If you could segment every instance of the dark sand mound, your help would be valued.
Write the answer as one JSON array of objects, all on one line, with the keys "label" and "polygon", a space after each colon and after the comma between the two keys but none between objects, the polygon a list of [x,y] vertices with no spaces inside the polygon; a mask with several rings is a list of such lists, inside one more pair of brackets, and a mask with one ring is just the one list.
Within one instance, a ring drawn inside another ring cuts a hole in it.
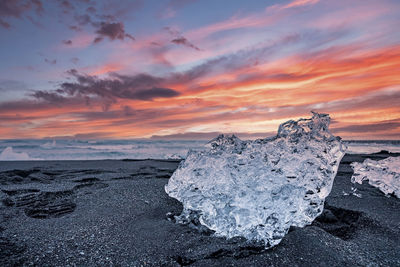
[{"label": "dark sand mound", "polygon": [[156,160],[20,162],[0,162],[0,266],[26,265],[55,266],[73,265],[168,266],[190,265],[199,266],[362,266],[370,265],[400,266],[400,199],[386,197],[377,189],[367,184],[354,185],[349,181],[352,174],[350,163],[354,161],[362,161],[366,158],[382,159],[388,156],[399,156],[384,152],[370,155],[346,155],[342,161],[331,194],[327,199],[323,214],[310,226],[303,228],[292,228],[279,245],[265,252],[261,244],[250,243],[240,238],[228,239],[214,237],[209,231],[197,231],[195,224],[183,226],[173,223],[173,214],[179,214],[182,208],[180,203],[168,197],[164,190],[164,186],[178,165],[178,161]]}]

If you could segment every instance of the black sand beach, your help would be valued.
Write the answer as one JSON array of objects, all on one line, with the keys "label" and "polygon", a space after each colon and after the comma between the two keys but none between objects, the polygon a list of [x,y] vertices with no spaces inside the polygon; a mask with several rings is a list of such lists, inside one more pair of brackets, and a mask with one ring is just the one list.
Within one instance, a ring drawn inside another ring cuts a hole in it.
[{"label": "black sand beach", "polygon": [[[386,197],[377,189],[367,184],[354,185],[349,181],[352,174],[350,163],[354,161],[362,161],[366,158],[381,159],[391,155],[385,152],[371,155],[346,155],[342,160],[331,194],[326,200],[324,213],[310,226],[292,229],[277,247],[265,251],[261,245],[253,244],[239,238],[228,240],[216,237],[206,231],[200,232],[189,225],[179,225],[168,219],[167,212],[178,215],[182,208],[181,204],[168,196],[164,191],[164,186],[178,165],[179,161],[142,160],[70,161],[0,162],[0,266],[78,266],[114,265],[121,266],[177,266],[181,265],[204,266],[400,266],[400,200],[393,197]],[[357,189],[353,195],[351,187]]]}]

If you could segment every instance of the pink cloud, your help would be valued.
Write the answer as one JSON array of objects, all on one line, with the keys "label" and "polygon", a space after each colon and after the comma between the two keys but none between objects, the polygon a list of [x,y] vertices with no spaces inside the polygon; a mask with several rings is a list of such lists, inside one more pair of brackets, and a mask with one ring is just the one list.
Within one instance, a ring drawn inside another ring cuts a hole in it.
[{"label": "pink cloud", "polygon": [[273,23],[278,20],[278,17],[268,15],[263,13],[261,14],[256,14],[242,17],[234,16],[226,20],[199,28],[188,33],[187,36],[192,39],[200,39],[215,33],[223,31],[236,29],[258,27],[264,27]]},{"label": "pink cloud", "polygon": [[311,22],[306,25],[310,26],[323,29],[330,28],[346,26],[357,24],[364,25],[365,22],[370,21],[386,14],[393,8],[387,3],[382,2],[378,4],[371,4],[363,6],[350,6],[318,17]]},{"label": "pink cloud", "polygon": [[96,67],[89,72],[90,75],[101,75],[106,74],[112,72],[116,72],[122,69],[123,67],[121,64],[117,63],[109,63]]},{"label": "pink cloud", "polygon": [[297,7],[302,6],[313,5],[319,2],[319,0],[296,0],[282,7],[282,9]]}]

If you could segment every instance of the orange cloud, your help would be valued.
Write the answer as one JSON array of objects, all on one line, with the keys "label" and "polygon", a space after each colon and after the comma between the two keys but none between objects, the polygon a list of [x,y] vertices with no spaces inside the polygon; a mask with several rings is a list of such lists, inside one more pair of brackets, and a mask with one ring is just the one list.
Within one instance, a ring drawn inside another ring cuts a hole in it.
[{"label": "orange cloud", "polygon": [[95,68],[88,73],[91,75],[101,75],[106,74],[110,72],[116,72],[123,69],[124,66],[118,63],[108,63],[106,64]]},{"label": "orange cloud", "polygon": [[65,136],[67,128],[69,135],[103,132],[103,137],[116,138],[126,138],[149,137],[155,134],[173,134],[189,132],[237,132],[260,133],[276,131],[278,125],[283,121],[308,115],[310,110],[331,113],[335,122],[332,126],[335,132],[345,138],[365,138],[382,139],[399,137],[400,105],[400,77],[396,74],[400,68],[400,45],[370,49],[360,49],[359,44],[353,44],[334,47],[317,52],[294,55],[263,64],[247,65],[240,65],[235,68],[200,75],[195,79],[166,79],[165,85],[180,91],[181,95],[168,99],[156,99],[149,101],[126,99],[119,99],[107,110],[102,110],[102,98],[92,98],[87,104],[84,99],[55,103],[43,103],[35,101],[10,104],[0,104],[0,127],[2,136],[19,136],[27,138],[53,136]]}]

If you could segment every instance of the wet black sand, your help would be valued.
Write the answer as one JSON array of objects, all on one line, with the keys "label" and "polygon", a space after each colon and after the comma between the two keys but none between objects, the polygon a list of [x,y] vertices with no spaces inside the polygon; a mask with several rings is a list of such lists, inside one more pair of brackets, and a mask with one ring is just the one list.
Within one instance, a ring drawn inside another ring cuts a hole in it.
[{"label": "wet black sand", "polygon": [[[206,232],[201,233],[189,226],[178,225],[167,219],[166,213],[179,214],[182,207],[177,201],[168,197],[164,191],[164,187],[179,162],[150,160],[138,161],[70,161],[26,162],[0,162],[0,266],[30,265],[39,266],[110,266],[177,266],[181,265],[206,266],[400,266],[400,199],[384,196],[379,190],[368,185],[353,185],[350,181],[352,171],[349,164],[354,161],[361,161],[367,157],[375,159],[388,157],[387,153],[367,155],[346,155],[342,161],[331,194],[327,199],[323,215],[309,227],[292,229],[278,246],[266,251],[259,245],[249,243],[239,238],[228,240],[215,237]],[[355,194],[362,194],[361,199],[352,193],[351,187],[357,188]]]}]

